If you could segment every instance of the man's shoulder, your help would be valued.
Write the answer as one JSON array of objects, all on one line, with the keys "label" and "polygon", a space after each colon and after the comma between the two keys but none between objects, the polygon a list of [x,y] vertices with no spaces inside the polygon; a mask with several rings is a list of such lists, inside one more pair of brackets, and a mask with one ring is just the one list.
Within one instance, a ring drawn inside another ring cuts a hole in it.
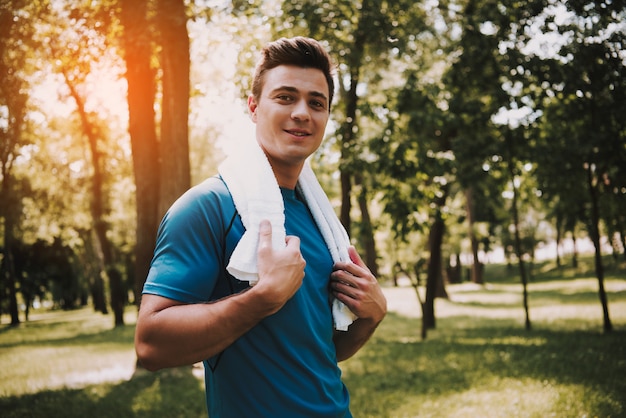
[{"label": "man's shoulder", "polygon": [[216,175],[208,178],[187,190],[181,197],[179,200],[190,201],[216,200],[221,201],[232,201],[232,198],[225,183],[220,176]]},{"label": "man's shoulder", "polygon": [[172,206],[169,212],[186,212],[186,213],[199,211],[205,214],[207,210],[225,213],[234,211],[234,203],[224,181],[218,176],[213,176],[192,187],[183,194]]},{"label": "man's shoulder", "polygon": [[189,189],[186,194],[189,193],[195,195],[196,197],[203,196],[216,196],[222,198],[226,197],[230,198],[230,194],[226,185],[220,175],[216,175],[205,179],[205,180]]}]

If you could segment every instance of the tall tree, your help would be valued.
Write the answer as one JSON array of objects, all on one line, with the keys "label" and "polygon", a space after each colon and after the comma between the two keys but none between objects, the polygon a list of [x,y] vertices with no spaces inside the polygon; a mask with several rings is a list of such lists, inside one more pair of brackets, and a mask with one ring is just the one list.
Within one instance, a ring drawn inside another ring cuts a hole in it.
[{"label": "tall tree", "polygon": [[[368,139],[377,136],[378,132],[367,131],[362,128],[366,120],[376,121],[372,99],[364,96],[372,93],[381,82],[381,70],[387,67],[396,50],[406,48],[420,31],[425,30],[424,13],[420,3],[405,1],[390,2],[378,0],[363,0],[356,2],[342,0],[326,1],[316,0],[298,1],[292,0],[283,2],[283,13],[275,24],[278,35],[289,34],[301,34],[314,37],[328,43],[333,54],[338,60],[339,99],[334,112],[338,127],[333,135],[340,156],[339,167],[341,194],[340,219],[348,231],[352,233],[353,198],[357,201],[361,214],[359,233],[359,241],[364,244],[365,260],[375,274],[379,271],[373,228],[368,204],[373,195],[368,185],[372,183],[372,176],[368,167],[368,152],[366,144]],[[358,196],[353,191],[354,185],[358,186]],[[378,129],[384,128],[378,123]],[[369,127],[376,126],[372,122]]]},{"label": "tall tree", "polygon": [[[500,109],[508,108],[512,101],[507,87],[509,75],[516,72],[518,55],[514,50],[518,45],[510,45],[509,40],[514,36],[520,36],[516,32],[519,27],[543,10],[543,0],[529,1],[521,7],[512,1],[496,2],[492,0],[469,0],[462,3],[463,7],[461,14],[452,12],[452,25],[458,25],[460,31],[459,40],[452,43],[450,52],[455,58],[445,78],[446,88],[450,91],[449,110],[454,116],[452,122],[456,129],[456,135],[452,142],[459,180],[466,195],[468,228],[473,258],[471,273],[472,282],[483,283],[481,262],[478,258],[479,240],[475,232],[475,223],[478,219],[479,209],[477,202],[482,206],[489,206],[482,195],[487,175],[494,175],[485,171],[484,166],[502,158],[506,153],[493,119]],[[501,49],[511,46],[512,53],[502,54]]]},{"label": "tall tree", "polygon": [[[455,133],[450,127],[448,114],[438,106],[443,100],[442,91],[437,84],[424,83],[416,70],[412,69],[408,74],[406,83],[398,94],[397,103],[389,102],[390,108],[395,110],[397,116],[389,118],[389,127],[377,141],[371,143],[378,156],[376,171],[385,175],[382,181],[385,209],[395,222],[394,228],[398,239],[405,240],[413,231],[428,228],[428,258],[426,262],[426,294],[422,304],[422,338],[426,338],[428,330],[436,327],[434,298],[445,295],[437,292],[443,290],[442,275],[442,246],[445,230],[447,201],[455,177],[451,141]],[[409,271],[424,263],[418,259],[413,267],[403,269]]]},{"label": "tall tree", "polygon": [[3,257],[0,266],[0,290],[8,292],[11,325],[15,326],[20,324],[17,300],[15,257],[18,250],[17,236],[20,225],[22,194],[20,190],[20,181],[15,177],[14,164],[21,153],[23,146],[27,144],[25,133],[28,96],[25,93],[27,84],[20,72],[25,63],[27,51],[23,50],[32,33],[32,28],[20,15],[21,8],[26,7],[27,1],[6,1],[0,7],[0,73],[2,77],[0,88],[0,197],[1,202],[0,215],[3,220]]},{"label": "tall tree", "polygon": [[[99,57],[105,56],[106,46],[106,38],[86,25],[87,20],[77,11],[64,12],[59,9],[59,16],[54,14],[50,16],[57,24],[49,24],[51,38],[47,44],[50,60],[55,63],[55,68],[62,76],[71,98],[75,104],[81,132],[87,140],[91,166],[89,193],[91,197],[90,207],[93,233],[86,234],[85,239],[95,239],[97,260],[99,267],[94,278],[95,283],[94,302],[95,306],[104,313],[108,313],[105,296],[101,282],[108,283],[110,304],[114,314],[114,326],[124,325],[124,309],[126,298],[122,275],[117,264],[115,246],[111,239],[111,224],[109,220],[111,211],[111,170],[106,168],[109,164],[110,132],[105,126],[96,112],[89,111],[85,94],[88,75]],[[57,22],[68,22],[67,27]]]},{"label": "tall tree", "polygon": [[519,193],[517,183],[518,177],[516,159],[512,156],[516,155],[510,136],[506,141],[509,150],[506,161],[511,184],[512,194],[511,210],[512,214],[512,223],[514,239],[514,247],[519,269],[522,286],[523,300],[523,306],[525,314],[525,329],[530,331],[531,325],[530,314],[528,300],[528,279],[524,261],[524,256],[522,248],[522,242],[520,230],[519,202]]},{"label": "tall tree", "polygon": [[[565,35],[565,41],[555,55],[546,59],[539,57],[529,62],[530,69],[541,78],[545,85],[544,107],[545,115],[542,119],[542,128],[544,135],[538,145],[537,155],[541,160],[538,171],[544,185],[553,185],[548,189],[558,196],[572,193],[584,202],[582,219],[595,246],[594,255],[599,297],[603,313],[603,328],[607,332],[612,330],[606,291],[604,285],[604,270],[600,237],[603,201],[614,201],[615,195],[624,194],[619,185],[624,183],[624,147],[626,130],[623,115],[626,110],[626,64],[623,47],[626,37],[626,28],[623,23],[626,12],[621,2],[600,1],[596,2],[565,2],[559,3],[566,17],[558,20],[554,17],[546,20],[545,28]],[[560,168],[566,169],[571,175],[568,179],[571,185],[558,192],[556,182],[563,184]],[[586,191],[586,196],[580,193],[581,189]]]},{"label": "tall tree", "polygon": [[148,0],[122,0],[120,17],[123,28],[122,40],[124,57],[126,64],[126,76],[128,87],[129,129],[131,144],[136,192],[136,231],[134,283],[135,300],[139,303],[143,286],[153,254],[157,229],[160,218],[159,205],[160,170],[159,165],[160,156],[156,130],[155,100],[156,96],[156,71],[151,65],[154,37],[148,18]]},{"label": "tall tree", "polygon": [[[137,217],[137,230],[135,282],[135,299],[139,302],[153,252],[158,222],[172,203],[190,187],[190,173],[188,127],[190,76],[189,37],[187,31],[187,17],[183,0],[157,0],[155,10],[151,9],[152,2],[145,0],[135,1],[121,0],[121,20],[123,28],[123,46],[127,69],[129,114],[129,129],[132,146],[136,187]],[[160,136],[157,135],[155,107],[157,84],[156,72],[151,63],[156,50],[160,50],[159,60],[162,76],[162,91]],[[153,12],[157,14],[154,20],[150,17]]]},{"label": "tall tree", "polygon": [[157,23],[161,49],[160,58],[162,73],[162,88],[163,92],[160,137],[160,180],[159,213],[162,216],[173,202],[185,191],[190,187],[190,174],[188,128],[190,84],[190,63],[189,40],[187,29],[187,19],[184,0],[157,0]]}]

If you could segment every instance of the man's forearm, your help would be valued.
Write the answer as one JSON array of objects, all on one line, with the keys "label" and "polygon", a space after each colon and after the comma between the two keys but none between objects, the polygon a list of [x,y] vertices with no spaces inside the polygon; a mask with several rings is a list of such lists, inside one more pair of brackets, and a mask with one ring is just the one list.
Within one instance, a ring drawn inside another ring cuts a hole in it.
[{"label": "man's forearm", "polygon": [[213,303],[197,304],[181,304],[155,296],[144,295],[138,318],[138,323],[135,339],[135,346],[140,364],[150,370],[189,365],[209,358],[221,352],[254,326],[269,313],[262,307],[255,308],[247,291]]},{"label": "man's forearm", "polygon": [[370,339],[380,322],[376,322],[370,319],[359,318],[351,324],[347,331],[336,331],[333,339],[335,344],[337,359],[339,361],[346,360],[351,357]]}]

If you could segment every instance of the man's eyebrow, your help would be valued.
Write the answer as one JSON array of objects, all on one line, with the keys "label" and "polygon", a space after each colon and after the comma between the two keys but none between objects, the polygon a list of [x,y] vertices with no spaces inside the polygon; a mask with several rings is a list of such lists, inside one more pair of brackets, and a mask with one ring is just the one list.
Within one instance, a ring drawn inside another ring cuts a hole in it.
[{"label": "man's eyebrow", "polygon": [[[294,93],[299,93],[299,90],[295,87],[287,85],[283,85],[276,88],[271,91],[274,92],[285,91],[289,92]],[[328,98],[324,93],[316,91],[312,91],[307,93],[308,95],[312,96],[328,101]]]},{"label": "man's eyebrow", "polygon": [[328,102],[328,98],[327,97],[324,93],[315,91],[311,91],[313,92],[310,92],[310,95],[324,100],[324,101]]}]

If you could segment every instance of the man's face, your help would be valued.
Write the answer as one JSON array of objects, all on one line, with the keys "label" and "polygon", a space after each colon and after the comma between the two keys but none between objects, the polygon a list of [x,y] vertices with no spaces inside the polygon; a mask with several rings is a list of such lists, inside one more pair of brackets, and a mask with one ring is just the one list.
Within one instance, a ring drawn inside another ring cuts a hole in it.
[{"label": "man's face", "polygon": [[303,162],[321,145],[329,115],[329,94],[327,81],[322,71],[316,69],[282,65],[265,72],[263,87],[259,98],[249,97],[248,106],[253,122],[256,123],[257,140],[267,155],[274,171],[294,168],[301,169]]}]

